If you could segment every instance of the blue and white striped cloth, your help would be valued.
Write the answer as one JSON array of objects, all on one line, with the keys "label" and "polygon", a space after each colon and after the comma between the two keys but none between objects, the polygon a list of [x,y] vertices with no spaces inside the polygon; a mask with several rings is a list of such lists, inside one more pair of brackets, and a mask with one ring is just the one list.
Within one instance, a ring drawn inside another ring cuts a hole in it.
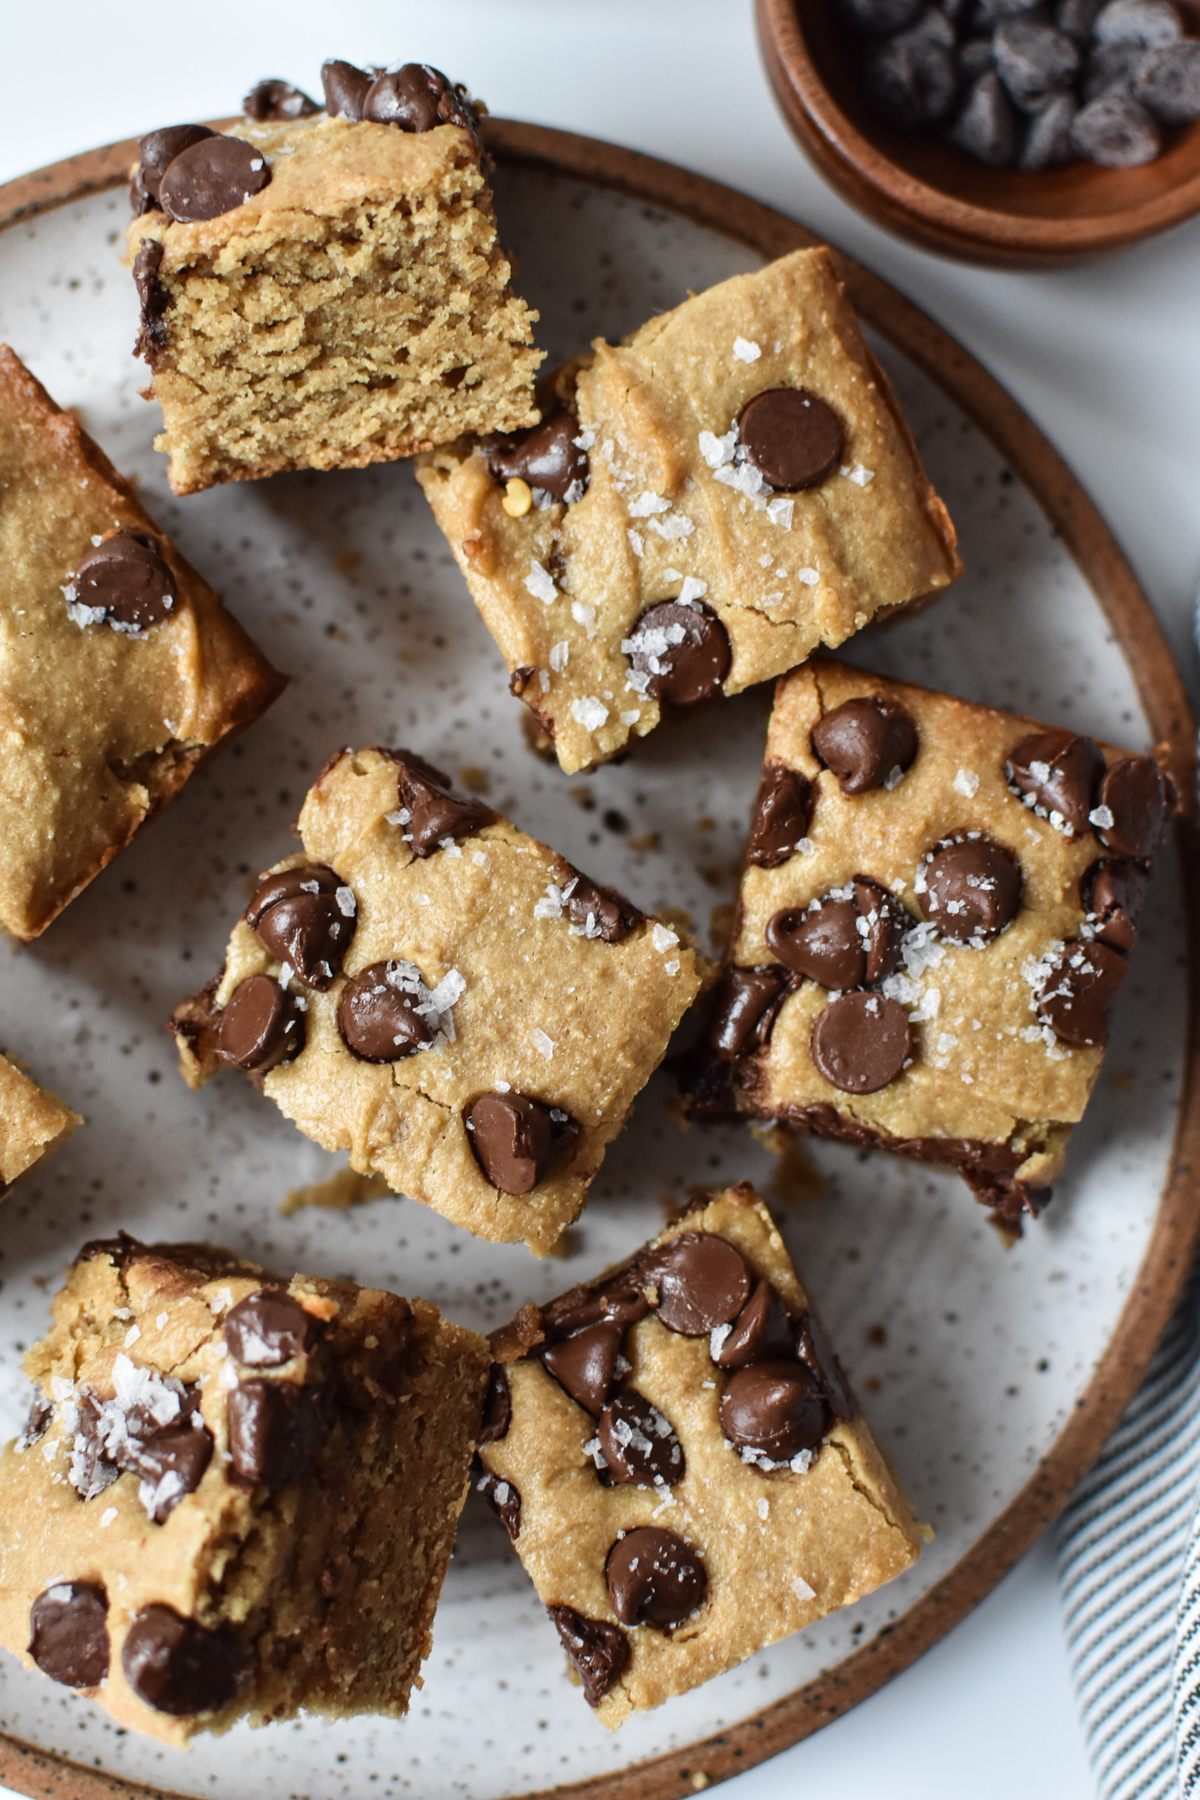
[{"label": "blue and white striped cloth", "polygon": [[1101,1800],[1200,1800],[1200,1270],[1194,1272],[1145,1380],[1092,1473],[1083,1481],[1059,1527],[1059,1574],[1066,1630],[1086,1737]]}]

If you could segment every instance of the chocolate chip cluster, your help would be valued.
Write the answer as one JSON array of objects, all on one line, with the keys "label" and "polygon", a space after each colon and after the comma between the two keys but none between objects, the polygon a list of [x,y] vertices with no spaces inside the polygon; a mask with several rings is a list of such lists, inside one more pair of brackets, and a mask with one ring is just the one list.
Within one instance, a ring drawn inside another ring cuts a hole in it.
[{"label": "chocolate chip cluster", "polygon": [[863,75],[869,103],[881,118],[902,130],[939,129],[950,142],[985,164],[1039,172],[1083,158],[1107,167],[1129,167],[1155,160],[1163,148],[1163,132],[1200,118],[1200,40],[1185,36],[1180,13],[1168,0],[940,0],[839,0],[840,15],[863,40]]},{"label": "chocolate chip cluster", "polygon": [[[774,1285],[754,1275],[736,1246],[715,1233],[684,1229],[597,1286],[574,1289],[541,1310],[533,1353],[574,1402],[596,1422],[587,1446],[602,1485],[631,1485],[667,1491],[686,1475],[686,1453],[669,1419],[630,1384],[622,1349],[627,1329],[650,1316],[684,1338],[708,1337],[712,1364],[724,1376],[718,1414],[727,1449],[764,1475],[805,1469],[835,1420],[851,1420],[856,1405],[831,1349],[812,1315],[791,1319]],[[569,1605],[547,1605],[592,1706],[598,1705],[628,1663],[630,1646],[622,1628],[646,1625],[668,1632],[696,1612],[707,1596],[708,1573],[700,1550],[679,1534],[652,1526],[619,1533],[605,1559],[606,1586],[617,1623],[585,1617]],[[497,1363],[492,1370],[480,1439],[485,1444],[502,1440],[512,1424],[511,1390],[505,1368]],[[521,1497],[514,1483],[486,1472],[478,1484],[515,1542],[521,1531]]]},{"label": "chocolate chip cluster", "polygon": [[155,130],[139,140],[139,159],[132,180],[130,196],[135,215],[161,210],[172,223],[194,223],[216,218],[247,202],[271,182],[271,168],[262,152],[242,138],[217,133],[202,125],[184,124]]},{"label": "chocolate chip cluster", "polygon": [[[229,1627],[208,1628],[159,1602],[138,1610],[131,1621],[122,1644],[120,1665],[133,1692],[154,1709],[174,1717],[219,1713],[236,1698],[249,1675],[245,1653]],[[98,1688],[108,1676],[111,1655],[107,1591],[100,1582],[64,1581],[53,1584],[37,1596],[31,1605],[29,1653],[41,1671],[64,1686],[89,1690]]]}]

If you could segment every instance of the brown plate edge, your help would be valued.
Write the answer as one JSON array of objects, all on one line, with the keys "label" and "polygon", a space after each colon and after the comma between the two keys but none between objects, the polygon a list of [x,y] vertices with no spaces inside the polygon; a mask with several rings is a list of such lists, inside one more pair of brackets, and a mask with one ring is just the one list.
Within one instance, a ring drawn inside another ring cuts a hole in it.
[{"label": "brown plate edge", "polygon": [[[1193,1202],[1193,1170],[1200,1158],[1200,1093],[1198,1089],[1200,914],[1187,920],[1188,1012],[1183,1076],[1172,1158],[1150,1243],[1109,1346],[1067,1424],[1031,1478],[965,1557],[895,1623],[825,1674],[753,1716],[703,1741],[621,1771],[522,1797],[532,1800],[677,1800],[774,1756],[850,1710],[915,1661],[991,1591],[1064,1507],[1074,1486],[1096,1459],[1137,1388],[1185,1281],[1200,1230],[1200,1210]],[[1200,836],[1196,814],[1196,730],[1181,676],[1155,615],[1113,535],[1063,459],[994,378],[942,328],[867,268],[836,252],[846,289],[865,322],[908,358],[971,418],[1026,486],[1088,580],[1133,675],[1141,703],[1180,795],[1177,838],[1184,883],[1200,882]],[[496,158],[587,181],[679,214],[770,259],[823,241],[786,215],[691,171],[600,140],[514,121],[487,119],[486,139]],[[171,1792],[96,1771],[0,1732],[0,1780],[34,1800],[161,1800]],[[137,152],[134,139],[70,158],[0,187],[0,230],[121,183]]]}]

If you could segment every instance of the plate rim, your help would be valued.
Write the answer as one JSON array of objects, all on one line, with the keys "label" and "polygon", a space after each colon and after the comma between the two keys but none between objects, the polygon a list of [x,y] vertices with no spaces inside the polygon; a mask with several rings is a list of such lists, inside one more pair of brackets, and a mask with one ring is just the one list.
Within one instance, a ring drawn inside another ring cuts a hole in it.
[{"label": "plate rim", "polygon": [[[525,1800],[678,1800],[770,1758],[851,1710],[914,1662],[985,1598],[1053,1521],[1100,1452],[1134,1393],[1179,1297],[1200,1233],[1192,1170],[1200,1163],[1200,909],[1185,909],[1187,1010],[1180,1098],[1170,1162],[1149,1242],[1112,1337],[1071,1416],[1020,1491],[956,1564],[889,1627],[818,1677],[717,1734],[621,1770],[511,1798]],[[1175,828],[1183,885],[1200,884],[1200,826],[1197,819],[1196,727],[1182,677],[1154,611],[1109,527],[1073,473],[1035,423],[977,359],[919,308],[870,269],[831,246],[844,286],[863,320],[918,367],[975,424],[1021,481],[1082,573],[1110,626],[1180,800]],[[604,140],[525,122],[489,117],[483,122],[486,146],[498,163],[524,165],[595,184],[691,220],[770,259],[826,242],[787,214],[683,167]],[[137,155],[136,138],[73,155],[0,186],[0,234],[47,212],[121,185]],[[0,1732],[0,1782],[39,1800],[189,1800],[182,1792],[127,1780]]]}]

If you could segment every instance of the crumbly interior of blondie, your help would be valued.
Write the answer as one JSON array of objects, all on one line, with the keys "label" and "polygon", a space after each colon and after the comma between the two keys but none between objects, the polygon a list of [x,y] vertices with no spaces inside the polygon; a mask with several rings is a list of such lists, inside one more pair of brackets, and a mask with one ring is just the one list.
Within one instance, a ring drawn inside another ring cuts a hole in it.
[{"label": "crumbly interior of blondie", "polygon": [[169,223],[161,212],[143,215],[130,225],[130,250],[153,238],[164,248],[157,277],[166,295],[166,348],[153,356],[151,391],[162,407],[165,429],[156,444],[170,454],[169,480],[178,494],[291,468],[359,466],[407,455],[463,433],[511,430],[535,422],[531,384],[542,355],[531,346],[534,315],[509,287],[510,266],[498,244],[490,195],[474,139],[457,125],[414,134],[383,125],[322,117],[288,124],[238,125],[272,166],[271,184],[233,212],[203,223]]}]

